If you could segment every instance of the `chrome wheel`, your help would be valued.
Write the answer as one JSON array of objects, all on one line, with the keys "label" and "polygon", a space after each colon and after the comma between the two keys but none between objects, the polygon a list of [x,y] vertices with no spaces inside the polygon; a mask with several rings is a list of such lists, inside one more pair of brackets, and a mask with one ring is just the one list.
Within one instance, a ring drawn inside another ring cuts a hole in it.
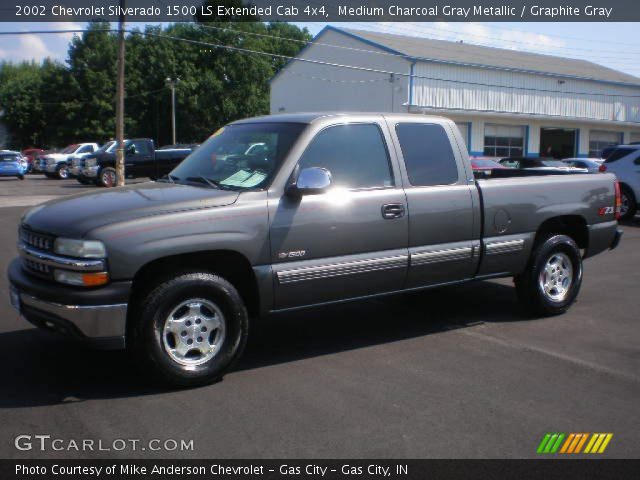
[{"label": "chrome wheel", "polygon": [[225,339],[225,318],[219,307],[209,300],[197,298],[184,301],[174,308],[165,321],[162,334],[165,351],[172,360],[182,365],[195,366],[202,364],[210,360],[218,354]]},{"label": "chrome wheel", "polygon": [[60,179],[67,179],[69,175],[69,172],[67,167],[61,167],[58,172]]},{"label": "chrome wheel", "polygon": [[107,187],[111,187],[115,185],[116,183],[116,173],[110,170],[107,170],[102,173],[102,181],[103,185]]},{"label": "chrome wheel", "polygon": [[546,297],[552,301],[557,302],[562,302],[567,296],[573,282],[573,266],[571,260],[566,254],[558,252],[551,255],[547,261],[545,267],[541,272],[539,278],[539,287]]}]

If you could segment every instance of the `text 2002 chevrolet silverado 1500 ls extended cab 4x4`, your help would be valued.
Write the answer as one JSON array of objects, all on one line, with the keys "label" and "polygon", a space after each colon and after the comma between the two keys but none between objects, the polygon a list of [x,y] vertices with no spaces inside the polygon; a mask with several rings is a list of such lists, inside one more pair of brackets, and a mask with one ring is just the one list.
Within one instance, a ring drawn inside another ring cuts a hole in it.
[{"label": "text 2002 chevrolet silverado 1500 ls extended cab 4x4", "polygon": [[[298,114],[249,119],[224,126],[162,181],[58,199],[33,209],[25,215],[20,226],[20,257],[9,266],[12,302],[34,324],[118,346],[129,345],[149,369],[173,384],[186,385],[205,383],[221,377],[241,354],[248,334],[249,320],[270,312],[496,277],[514,277],[519,298],[537,315],[562,314],[577,297],[583,274],[582,259],[615,247],[621,236],[616,219],[616,183],[614,175],[519,176],[474,181],[464,142],[453,122],[442,118],[417,115],[375,114]],[[236,145],[265,144],[253,154]]]}]

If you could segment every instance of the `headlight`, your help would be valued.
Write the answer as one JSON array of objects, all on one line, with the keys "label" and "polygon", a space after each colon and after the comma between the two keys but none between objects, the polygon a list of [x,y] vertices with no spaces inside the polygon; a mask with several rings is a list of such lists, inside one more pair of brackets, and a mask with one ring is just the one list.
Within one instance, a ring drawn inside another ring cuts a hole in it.
[{"label": "headlight", "polygon": [[61,255],[83,258],[106,258],[106,250],[104,245],[102,242],[95,240],[82,240],[63,238],[56,238],[54,245],[54,252]]},{"label": "headlight", "polygon": [[96,165],[96,160],[95,158],[85,159],[85,167],[92,167]]}]

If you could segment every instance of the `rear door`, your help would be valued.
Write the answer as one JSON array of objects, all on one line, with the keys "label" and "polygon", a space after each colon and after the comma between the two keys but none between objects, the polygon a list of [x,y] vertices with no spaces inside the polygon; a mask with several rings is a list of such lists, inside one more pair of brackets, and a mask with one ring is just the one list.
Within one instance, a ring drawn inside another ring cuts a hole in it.
[{"label": "rear door", "polygon": [[479,233],[480,229],[479,204],[472,172],[465,169],[455,133],[447,123],[389,121],[399,155],[404,161],[400,162],[408,205],[409,219],[409,242],[410,264],[406,288],[414,288],[471,278],[474,274],[479,253]]},{"label": "rear door", "polygon": [[327,193],[294,198],[284,195],[269,204],[270,216],[271,256],[274,274],[275,306],[280,309],[369,295],[402,289],[406,276],[408,261],[408,221],[406,213],[406,201],[397,164],[388,147],[391,141],[381,116],[372,116],[368,122],[338,124],[326,126],[313,137],[300,157],[296,168],[321,167],[330,170],[334,185]]}]

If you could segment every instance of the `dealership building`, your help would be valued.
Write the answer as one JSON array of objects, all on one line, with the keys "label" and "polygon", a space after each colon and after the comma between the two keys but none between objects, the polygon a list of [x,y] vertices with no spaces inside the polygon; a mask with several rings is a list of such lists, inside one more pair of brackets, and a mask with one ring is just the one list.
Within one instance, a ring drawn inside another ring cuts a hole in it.
[{"label": "dealership building", "polygon": [[478,156],[531,156],[584,157],[595,156],[607,145],[640,141],[640,78],[587,61],[453,42],[375,32],[329,27],[322,30],[298,56],[301,60],[292,60],[272,78],[270,107],[273,114],[309,111],[405,112],[442,115],[455,121],[465,138],[470,154]]}]

